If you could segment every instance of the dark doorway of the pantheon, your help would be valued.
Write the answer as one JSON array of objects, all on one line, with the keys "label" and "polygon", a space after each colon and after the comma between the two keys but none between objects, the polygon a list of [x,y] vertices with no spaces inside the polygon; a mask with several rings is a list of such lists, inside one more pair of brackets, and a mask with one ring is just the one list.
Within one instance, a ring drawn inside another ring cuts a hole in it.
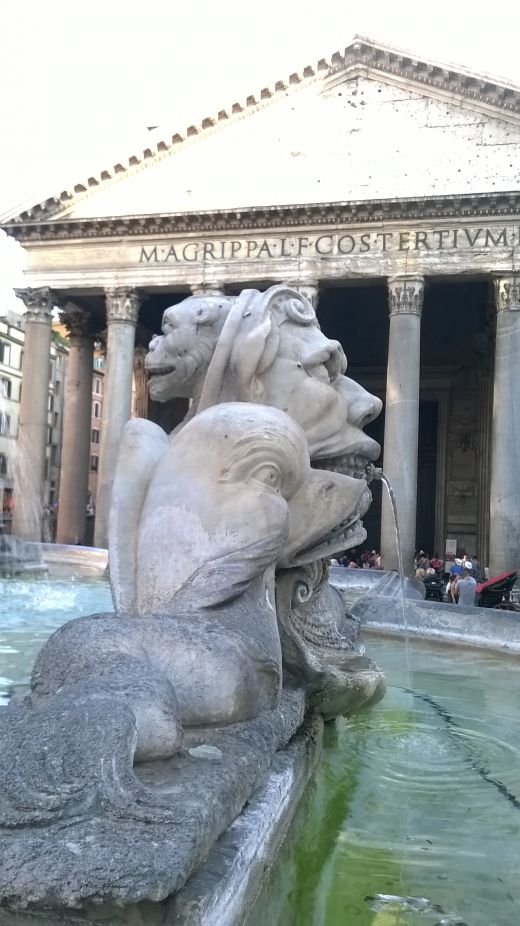
[{"label": "dark doorway of the pantheon", "polygon": [[[480,361],[474,347],[489,329],[488,289],[485,282],[436,283],[428,281],[425,292],[421,331],[421,380],[420,387],[416,548],[432,553],[445,535],[445,523],[435,523],[438,517],[437,492],[440,485],[444,486],[444,475],[439,472],[446,462],[439,457],[440,400],[456,390],[456,377],[461,370],[467,369],[477,371]],[[385,282],[372,285],[353,285],[326,289],[321,292],[318,309],[319,322],[326,336],[341,341],[348,359],[348,374],[367,389],[385,401],[389,324],[387,288]],[[379,550],[380,540],[382,485],[378,482],[372,484],[373,503],[364,519],[367,536],[365,547]],[[384,427],[384,406],[381,415],[365,429],[383,447]],[[449,433],[449,421],[444,426]]]}]

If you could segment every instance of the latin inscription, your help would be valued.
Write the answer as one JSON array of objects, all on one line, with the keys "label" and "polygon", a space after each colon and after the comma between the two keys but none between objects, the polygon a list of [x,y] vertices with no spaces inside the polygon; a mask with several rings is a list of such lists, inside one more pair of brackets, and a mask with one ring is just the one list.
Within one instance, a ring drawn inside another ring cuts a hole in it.
[{"label": "latin inscription", "polygon": [[512,248],[520,244],[520,227],[507,226],[502,228],[457,228],[384,232],[380,231],[347,233],[341,232],[318,235],[286,236],[263,238],[207,240],[176,240],[166,243],[141,246],[139,260],[140,264],[179,263],[288,258],[316,257],[324,259],[335,259],[354,254],[420,252]]}]

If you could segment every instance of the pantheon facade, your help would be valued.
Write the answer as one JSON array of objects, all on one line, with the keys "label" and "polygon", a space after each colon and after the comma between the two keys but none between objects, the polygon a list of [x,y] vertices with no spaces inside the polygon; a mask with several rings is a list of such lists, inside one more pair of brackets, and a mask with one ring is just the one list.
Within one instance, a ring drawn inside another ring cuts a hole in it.
[{"label": "pantheon facade", "polygon": [[[58,539],[67,543],[84,536],[90,441],[93,342],[102,335],[106,343],[106,369],[96,511],[96,544],[105,545],[110,492],[122,430],[131,412],[133,370],[142,371],[143,351],[160,326],[164,309],[191,294],[205,292],[238,293],[243,287],[265,288],[277,282],[289,283],[310,297],[325,334],[342,342],[349,361],[349,374],[384,400],[384,414],[368,428],[383,446],[383,466],[396,491],[406,566],[415,548],[443,554],[447,546],[474,555],[494,573],[520,565],[520,91],[488,77],[419,59],[360,38],[345,49],[187,126],[149,131],[141,148],[31,208],[3,215],[0,225],[26,248],[26,338],[14,533],[38,539],[41,529],[41,493],[52,306],[59,305],[70,332],[69,378],[66,390]],[[387,506],[377,491],[366,524],[370,547],[381,547],[385,566],[395,567],[395,536]],[[141,398],[141,412],[170,428],[185,412],[182,402],[161,408]]]}]

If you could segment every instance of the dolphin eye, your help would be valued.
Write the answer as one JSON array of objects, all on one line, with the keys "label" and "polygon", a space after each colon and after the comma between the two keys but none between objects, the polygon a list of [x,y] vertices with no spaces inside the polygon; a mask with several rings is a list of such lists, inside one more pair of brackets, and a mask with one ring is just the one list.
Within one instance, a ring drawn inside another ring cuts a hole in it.
[{"label": "dolphin eye", "polygon": [[279,493],[282,486],[283,480],[282,472],[276,464],[272,463],[265,463],[257,466],[251,473],[251,478],[278,493]]}]

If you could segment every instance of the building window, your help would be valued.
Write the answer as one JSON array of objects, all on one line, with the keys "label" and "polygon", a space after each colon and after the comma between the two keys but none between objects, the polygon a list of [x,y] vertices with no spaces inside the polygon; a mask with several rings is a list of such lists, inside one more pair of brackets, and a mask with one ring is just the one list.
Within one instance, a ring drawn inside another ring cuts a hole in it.
[{"label": "building window", "polygon": [[0,411],[0,436],[9,436],[10,432],[11,420],[11,416],[5,413]]},{"label": "building window", "polygon": [[54,412],[54,427],[57,428],[59,424],[59,414],[58,412]]},{"label": "building window", "polygon": [[49,426],[47,432],[47,443],[49,446],[52,442],[52,428],[53,427]]},{"label": "building window", "polygon": [[49,394],[48,399],[48,411],[51,412],[53,411],[53,398],[52,394]]},{"label": "building window", "polygon": [[57,397],[60,393],[60,385],[61,385],[59,380],[57,380],[54,385],[54,395]]},{"label": "building window", "polygon": [[91,434],[91,442],[97,444],[99,443],[99,439],[100,435],[99,429],[92,429]]},{"label": "building window", "polygon": [[0,362],[6,365],[10,365],[11,348],[9,344],[0,340]]},{"label": "building window", "polygon": [[91,455],[90,460],[90,471],[93,472],[97,472],[98,470],[98,456],[96,455]]},{"label": "building window", "polygon": [[10,398],[12,393],[12,385],[11,380],[5,377],[0,377],[0,396],[7,398]]},{"label": "building window", "polygon": [[7,458],[6,454],[0,453],[0,475],[4,476],[7,475]]},{"label": "building window", "polygon": [[101,381],[99,378],[95,378],[95,380],[94,384],[95,388],[94,390],[96,394],[101,394]]},{"label": "building window", "polygon": [[93,405],[93,417],[97,419],[101,418],[100,417],[100,403],[98,402],[94,402]]},{"label": "building window", "polygon": [[94,368],[97,369],[103,369],[105,365],[104,357],[96,357],[94,360]]}]

